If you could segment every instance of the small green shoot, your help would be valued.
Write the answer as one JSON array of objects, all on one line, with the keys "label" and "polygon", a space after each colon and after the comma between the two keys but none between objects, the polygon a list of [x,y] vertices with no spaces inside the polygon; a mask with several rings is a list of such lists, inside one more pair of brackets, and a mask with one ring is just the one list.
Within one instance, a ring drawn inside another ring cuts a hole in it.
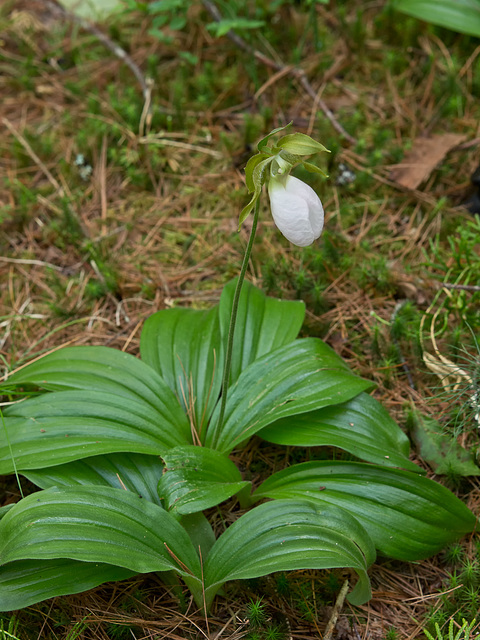
[{"label": "small green shoot", "polygon": [[476,620],[475,618],[469,623],[463,618],[462,625],[454,635],[454,620],[450,619],[448,630],[448,635],[445,635],[442,631],[439,624],[435,622],[436,637],[432,635],[429,631],[425,629],[424,632],[428,640],[470,640],[470,635],[476,624]]}]

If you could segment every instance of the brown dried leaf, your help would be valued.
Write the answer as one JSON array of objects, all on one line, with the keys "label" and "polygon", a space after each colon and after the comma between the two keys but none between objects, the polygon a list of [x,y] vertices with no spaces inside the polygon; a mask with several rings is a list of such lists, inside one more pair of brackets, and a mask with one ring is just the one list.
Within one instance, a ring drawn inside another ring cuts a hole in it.
[{"label": "brown dried leaf", "polygon": [[466,136],[459,134],[451,134],[450,133],[436,135],[429,138],[425,137],[416,138],[410,151],[406,153],[403,161],[400,165],[396,165],[395,169],[390,173],[390,179],[396,182],[407,189],[416,189],[421,183],[427,179],[435,168],[445,157],[449,151],[464,141]]}]

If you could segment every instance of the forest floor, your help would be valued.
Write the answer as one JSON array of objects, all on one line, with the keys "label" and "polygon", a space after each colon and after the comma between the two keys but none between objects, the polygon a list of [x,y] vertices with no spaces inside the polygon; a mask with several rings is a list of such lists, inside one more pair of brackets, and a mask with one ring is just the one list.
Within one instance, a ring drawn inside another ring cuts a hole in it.
[{"label": "forest floor", "polygon": [[[241,40],[215,34],[210,3],[191,3],[184,26],[168,19],[165,26],[153,28],[156,16],[141,6],[89,28],[40,0],[21,0],[0,6],[0,369],[2,375],[61,345],[107,345],[138,355],[141,324],[154,311],[175,306],[205,308],[218,302],[223,285],[238,273],[248,236],[249,221],[237,232],[239,213],[248,200],[243,170],[259,139],[275,127],[293,122],[292,131],[306,132],[332,151],[314,159],[330,178],[299,172],[321,195],[326,214],[325,232],[315,245],[303,250],[289,244],[275,228],[265,200],[247,278],[272,296],[306,300],[308,316],[301,335],[321,337],[359,374],[376,382],[375,395],[406,430],[412,409],[440,421],[445,436],[474,456],[479,444],[479,428],[470,399],[480,386],[480,354],[475,337],[480,335],[480,216],[480,200],[470,178],[480,163],[480,41],[419,22],[388,9],[385,2],[338,1],[306,8],[299,2],[232,3],[229,10],[265,23],[261,28],[237,30]],[[343,572],[298,571],[288,578],[288,590],[279,588],[284,576],[228,585],[227,595],[216,600],[208,622],[186,600],[185,607],[153,576],[144,576],[36,605],[13,615],[17,627],[4,637],[59,639],[188,638],[322,638]],[[480,548],[477,534],[433,558],[413,564],[381,560],[370,569],[374,598],[362,608],[344,604],[334,638],[412,640],[438,622],[445,633],[450,619],[471,621],[479,607]],[[480,510],[480,482],[448,459],[447,474],[413,441],[412,459],[456,492],[477,515]],[[0,484],[1,505],[19,500],[17,484],[9,477]],[[265,615],[262,630],[248,622],[261,597]],[[452,379],[448,375],[459,365],[469,376]],[[117,43],[128,54],[114,55],[110,44]],[[268,455],[257,439],[258,455]],[[5,630],[13,616],[3,614]]]}]

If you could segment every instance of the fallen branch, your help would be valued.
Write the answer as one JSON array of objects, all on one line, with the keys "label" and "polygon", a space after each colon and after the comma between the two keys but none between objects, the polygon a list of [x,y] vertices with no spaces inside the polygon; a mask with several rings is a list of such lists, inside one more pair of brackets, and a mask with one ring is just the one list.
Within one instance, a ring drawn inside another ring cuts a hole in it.
[{"label": "fallen branch", "polygon": [[[355,138],[348,133],[337,120],[333,113],[312,87],[304,71],[298,67],[292,66],[285,66],[273,60],[251,46],[242,38],[236,34],[233,30],[229,30],[226,35],[229,39],[241,49],[255,58],[265,65],[283,74],[287,74],[296,78],[307,93],[314,101],[323,112],[334,128],[337,132],[352,144],[356,142]],[[220,22],[222,17],[215,4],[210,0],[202,0],[203,5],[215,21]]]},{"label": "fallen branch", "polygon": [[93,23],[56,4],[51,0],[43,0],[43,4],[55,15],[59,18],[78,24],[81,28],[95,36],[107,49],[128,66],[136,78],[141,88],[145,102],[140,124],[140,135],[144,135],[145,122],[148,118],[151,107],[151,96],[153,83],[151,79],[146,78],[139,67],[125,50],[113,41]]},{"label": "fallen branch", "polygon": [[452,289],[471,291],[478,292],[480,291],[480,286],[474,285],[467,285],[448,283],[442,283],[441,288]]}]

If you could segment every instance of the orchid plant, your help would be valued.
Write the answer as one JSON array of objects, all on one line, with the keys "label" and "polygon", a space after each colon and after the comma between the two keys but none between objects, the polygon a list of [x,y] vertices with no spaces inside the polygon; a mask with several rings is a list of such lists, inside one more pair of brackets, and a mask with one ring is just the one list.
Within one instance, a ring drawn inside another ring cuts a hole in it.
[{"label": "orchid plant", "polygon": [[[269,298],[244,279],[258,219],[260,195],[267,184],[274,218],[283,234],[301,247],[314,241],[322,231],[323,209],[315,191],[289,174],[297,163],[317,172],[305,158],[325,148],[303,134],[284,135],[272,148],[267,145],[277,129],[259,143],[258,154],[247,163],[246,180],[253,197],[241,215],[240,223],[254,209],[254,222],[239,278],[225,286],[218,305],[208,310],[177,308],[158,311],[146,320],[140,339],[140,358],[105,346],[63,347],[13,373],[2,387],[6,395],[20,389],[31,397],[5,408],[0,446],[0,473],[20,473],[41,489],[0,510],[0,610],[14,610],[54,596],[78,592],[139,573],[156,572],[170,584],[180,577],[189,589],[197,606],[206,612],[226,581],[262,576],[278,570],[347,567],[358,576],[349,600],[361,605],[372,596],[367,571],[377,554],[408,561],[423,559],[474,528],[475,516],[449,490],[425,477],[423,471],[408,459],[408,439],[379,402],[367,393],[374,385],[358,377],[328,345],[316,338],[297,338],[306,311],[303,302]],[[349,460],[314,460],[282,469],[262,482],[254,491],[230,457],[255,434],[267,442],[295,447],[333,447],[349,453]],[[223,531],[214,531],[204,511],[237,496],[241,516]]]}]

